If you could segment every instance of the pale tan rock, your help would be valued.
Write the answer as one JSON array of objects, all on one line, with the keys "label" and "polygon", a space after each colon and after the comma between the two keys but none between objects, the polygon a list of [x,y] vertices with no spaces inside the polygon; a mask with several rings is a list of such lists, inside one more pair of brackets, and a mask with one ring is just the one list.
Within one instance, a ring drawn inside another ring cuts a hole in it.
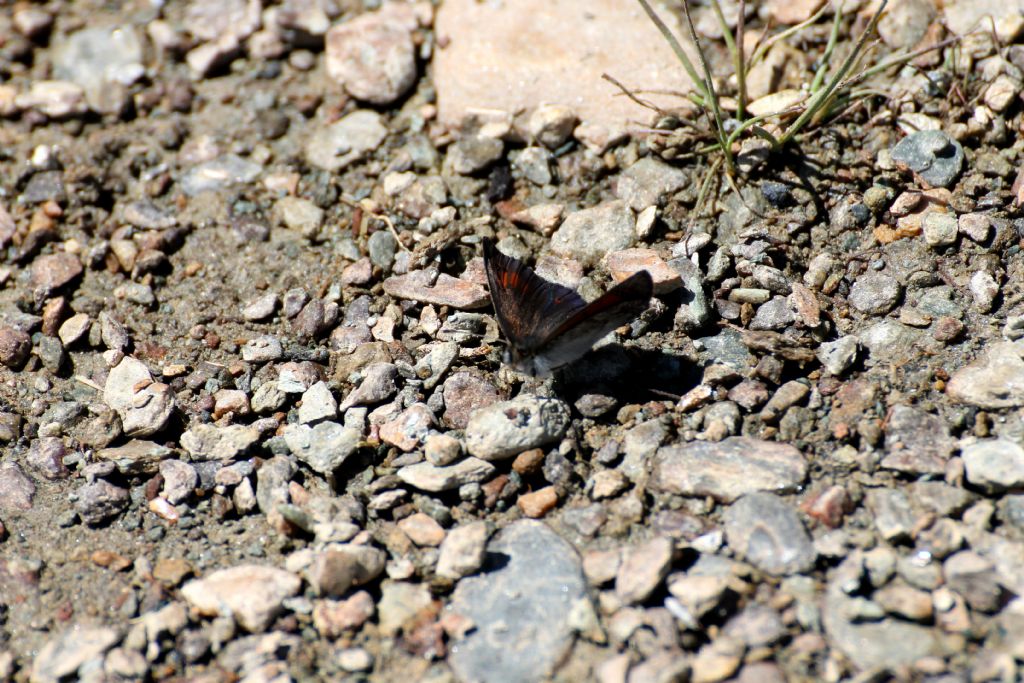
[{"label": "pale tan rock", "polygon": [[651,274],[653,281],[655,294],[663,294],[681,287],[681,280],[679,274],[672,268],[652,249],[638,248],[632,248],[609,253],[605,258],[605,263],[616,282],[621,282],[641,270],[646,270]]},{"label": "pale tan rock", "polygon": [[[446,0],[437,11],[435,29],[439,45],[434,56],[434,81],[437,87],[439,120],[446,126],[457,127],[471,108],[485,108],[507,111],[531,110],[542,104],[559,104],[571,107],[581,121],[600,124],[614,130],[638,122],[650,122],[656,114],[621,95],[618,89],[600,77],[608,72],[631,88],[688,92],[691,83],[666,42],[637,4],[618,0],[593,0],[589,2],[549,2],[545,0],[524,0],[513,3],[495,3],[472,0]],[[670,95],[644,94],[662,108],[678,107],[681,99]],[[663,19],[683,37],[674,17],[663,12]]]}]

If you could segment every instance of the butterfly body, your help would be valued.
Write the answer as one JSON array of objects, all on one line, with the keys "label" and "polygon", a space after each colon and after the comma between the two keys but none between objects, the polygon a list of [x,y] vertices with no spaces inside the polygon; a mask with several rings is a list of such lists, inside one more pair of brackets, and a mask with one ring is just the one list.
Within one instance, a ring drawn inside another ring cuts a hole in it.
[{"label": "butterfly body", "polygon": [[645,271],[640,271],[617,285],[593,302],[588,303],[573,290],[542,278],[524,263],[497,250],[493,240],[484,240],[484,261],[491,296],[499,326],[509,344],[504,356],[504,362],[515,370],[531,376],[542,377],[584,355],[603,337],[613,330],[629,322],[647,308],[653,289],[652,277]]}]

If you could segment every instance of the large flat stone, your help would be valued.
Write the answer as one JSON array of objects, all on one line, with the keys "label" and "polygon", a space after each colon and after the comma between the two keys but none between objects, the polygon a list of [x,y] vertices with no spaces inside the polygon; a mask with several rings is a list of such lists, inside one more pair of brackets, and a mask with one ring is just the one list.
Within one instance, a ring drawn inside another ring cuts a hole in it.
[{"label": "large flat stone", "polygon": [[[689,81],[668,45],[637,3],[620,0],[592,0],[588,2],[553,2],[538,0],[499,3],[474,0],[447,0],[438,8],[435,24],[439,45],[434,57],[434,77],[441,123],[456,126],[471,108],[485,108],[512,112],[531,109],[542,103],[569,105],[583,121],[613,128],[625,128],[630,121],[650,121],[655,114],[629,100],[600,76],[607,73],[632,89],[689,91]],[[671,108],[682,102],[679,97],[646,93],[642,96],[662,107]],[[663,18],[679,37],[683,35],[671,16],[662,12]]]},{"label": "large flat stone", "polygon": [[798,449],[788,445],[745,437],[731,437],[719,442],[699,442],[661,447],[656,453],[653,460],[650,487],[653,491],[688,496],[710,496],[722,502],[731,502],[745,494],[760,491],[779,493],[794,492],[807,476],[807,463]]}]

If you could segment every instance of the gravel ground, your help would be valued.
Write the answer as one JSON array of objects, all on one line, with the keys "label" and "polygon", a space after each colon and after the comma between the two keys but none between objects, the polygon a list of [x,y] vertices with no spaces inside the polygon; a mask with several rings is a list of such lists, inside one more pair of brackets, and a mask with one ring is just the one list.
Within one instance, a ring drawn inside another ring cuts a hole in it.
[{"label": "gravel ground", "polygon": [[[654,37],[632,41],[639,65],[671,55],[628,0],[573,4],[319,0],[101,3],[90,0],[0,6],[0,681],[151,680],[524,682],[1016,681],[1024,678],[1024,261],[1022,101],[1024,16],[1014,5],[983,0],[892,0],[870,59],[959,36],[961,42],[876,75],[846,111],[770,157],[756,137],[742,138],[739,175],[697,204],[716,157],[693,152],[707,143],[707,118],[690,105],[657,115],[620,97],[572,51],[637,21]],[[590,299],[643,268],[655,279],[651,308],[586,357],[543,381],[505,369],[481,257],[482,238]],[[751,97],[776,111],[810,80],[833,27],[832,10],[775,46],[750,78]],[[749,35],[805,21],[822,3],[766,2],[749,6]],[[528,79],[556,64],[584,104],[533,101]],[[710,8],[695,6],[694,20],[723,88],[732,68]],[[872,10],[852,2],[839,25],[844,56]],[[527,20],[551,9],[584,17],[532,35]],[[614,75],[635,88],[679,87],[652,81],[624,61]]]}]

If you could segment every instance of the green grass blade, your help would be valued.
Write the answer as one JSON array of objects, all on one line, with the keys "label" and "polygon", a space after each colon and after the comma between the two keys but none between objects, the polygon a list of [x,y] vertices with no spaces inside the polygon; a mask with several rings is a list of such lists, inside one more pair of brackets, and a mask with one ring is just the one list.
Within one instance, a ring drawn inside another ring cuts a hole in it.
[{"label": "green grass blade", "polygon": [[824,88],[817,93],[813,95],[804,112],[790,125],[779,139],[781,145],[787,144],[817,113],[831,98],[835,91],[844,81],[848,72],[858,59],[868,38],[875,30],[888,1],[882,0],[879,8],[858,40],[850,54]]}]

